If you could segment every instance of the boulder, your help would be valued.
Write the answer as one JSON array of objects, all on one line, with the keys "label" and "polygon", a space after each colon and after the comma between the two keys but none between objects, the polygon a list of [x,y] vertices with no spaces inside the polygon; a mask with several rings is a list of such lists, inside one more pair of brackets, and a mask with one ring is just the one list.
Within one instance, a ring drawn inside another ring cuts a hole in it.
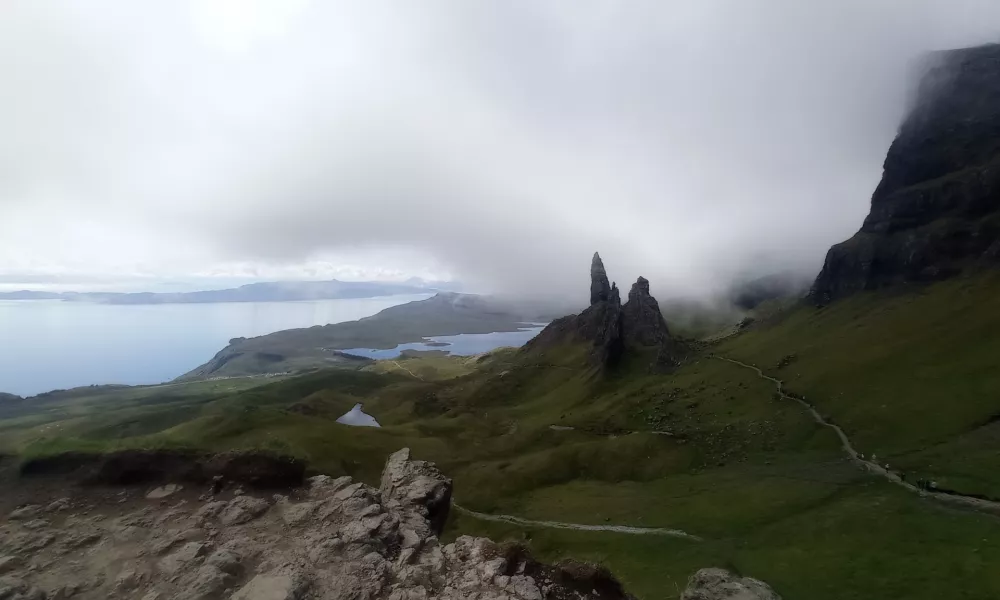
[{"label": "boulder", "polygon": [[415,522],[417,534],[425,537],[429,534],[439,535],[442,531],[449,514],[453,485],[451,479],[444,476],[432,463],[411,460],[409,448],[403,448],[390,456],[383,471],[379,492],[383,505],[398,508],[405,512],[417,514],[418,519],[407,519]]},{"label": "boulder", "polygon": [[306,586],[303,581],[297,581],[294,576],[287,574],[263,574],[255,577],[232,596],[232,600],[297,600],[303,596]]},{"label": "boulder", "polygon": [[715,568],[706,568],[698,571],[690,579],[687,587],[681,595],[681,600],[781,600],[780,596],[775,593],[767,584],[753,578],[737,576],[723,569]]}]

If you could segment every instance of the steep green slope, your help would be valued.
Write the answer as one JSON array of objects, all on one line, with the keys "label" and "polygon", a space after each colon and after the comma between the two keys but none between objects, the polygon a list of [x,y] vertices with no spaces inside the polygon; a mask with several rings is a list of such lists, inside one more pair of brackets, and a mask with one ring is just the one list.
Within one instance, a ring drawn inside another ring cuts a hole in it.
[{"label": "steep green slope", "polygon": [[[908,473],[910,478],[936,480],[941,487],[1000,498],[1000,424],[1000,313],[996,309],[996,299],[1000,297],[1000,274],[988,272],[945,281],[925,288],[858,294],[821,310],[804,305],[771,326],[759,327],[727,341],[718,347],[717,352],[759,365],[807,399],[844,428],[859,450]],[[796,358],[787,367],[776,368],[783,357],[794,354]]]}]

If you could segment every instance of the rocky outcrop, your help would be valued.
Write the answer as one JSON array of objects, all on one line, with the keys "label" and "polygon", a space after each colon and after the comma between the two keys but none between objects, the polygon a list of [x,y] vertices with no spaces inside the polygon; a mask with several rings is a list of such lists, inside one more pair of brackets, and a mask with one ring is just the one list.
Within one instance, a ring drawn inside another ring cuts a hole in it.
[{"label": "rocky outcrop", "polygon": [[656,352],[652,367],[660,370],[673,368],[681,363],[684,355],[684,346],[671,336],[657,301],[650,293],[648,280],[640,276],[630,290],[627,303],[623,306],[622,328],[626,348],[655,348]]},{"label": "rocky outcrop", "polygon": [[591,286],[590,305],[594,305],[600,302],[604,302],[610,299],[612,290],[607,275],[604,265],[599,253],[595,252],[592,261],[590,274],[591,276]]},{"label": "rocky outcrop", "polygon": [[592,341],[593,345],[592,359],[595,364],[606,366],[612,366],[620,360],[624,349],[624,344],[622,330],[622,309],[619,291],[616,285],[612,283],[607,300],[598,301],[580,314],[578,320],[578,329],[584,338]]},{"label": "rocky outcrop", "polygon": [[623,328],[626,343],[641,346],[658,346],[670,336],[668,329],[657,302],[650,294],[648,280],[640,276],[628,294],[628,300],[622,309],[623,317]]},{"label": "rocky outcrop", "polygon": [[831,248],[810,295],[812,300],[820,305],[854,293],[904,283],[929,282],[950,276],[970,267],[1000,264],[995,257],[1000,254],[1000,44],[934,54],[918,89],[915,103],[886,155],[883,177],[872,197],[871,210],[860,231],[850,239]]},{"label": "rocky outcrop", "polygon": [[[57,500],[41,499],[0,519],[0,598],[24,599],[67,598],[94,600],[116,597],[156,600],[180,598],[187,600],[340,600],[355,599],[424,600],[430,598],[496,600],[588,599],[623,600],[630,598],[615,579],[603,568],[573,561],[551,567],[535,561],[519,546],[496,544],[487,539],[464,536],[447,545],[437,539],[447,517],[453,483],[432,464],[412,459],[405,448],[389,457],[378,490],[348,478],[312,477],[305,488],[267,497],[241,494],[225,497],[178,486],[169,496],[148,498],[146,488],[130,497],[127,489],[98,504],[90,497]],[[76,488],[93,493],[95,488]]]},{"label": "rocky outcrop", "polygon": [[758,580],[734,575],[725,570],[716,568],[700,569],[690,580],[687,587],[681,596],[681,600],[782,600],[767,584]]},{"label": "rocky outcrop", "polygon": [[629,350],[642,351],[654,350],[653,366],[660,369],[677,366],[684,355],[683,346],[671,336],[656,299],[649,293],[649,281],[640,276],[630,290],[627,302],[622,306],[619,290],[614,282],[609,284],[605,268],[599,254],[595,252],[591,267],[591,305],[578,315],[564,317],[553,322],[525,347],[526,353],[573,340],[583,340],[592,343],[591,362],[602,367],[614,367]]},{"label": "rocky outcrop", "polygon": [[379,492],[383,505],[399,509],[401,513],[414,516],[411,526],[420,536],[438,535],[443,531],[450,509],[452,493],[452,481],[441,474],[433,464],[423,461],[412,460],[408,449],[403,449],[390,456],[383,471]]},{"label": "rocky outcrop", "polygon": [[602,260],[596,251],[592,259],[590,274],[591,278],[591,288],[590,306],[579,315],[576,328],[584,338],[593,342],[592,363],[603,366],[612,366],[620,360],[624,347],[622,328],[622,308],[619,291],[616,284],[610,283]]}]

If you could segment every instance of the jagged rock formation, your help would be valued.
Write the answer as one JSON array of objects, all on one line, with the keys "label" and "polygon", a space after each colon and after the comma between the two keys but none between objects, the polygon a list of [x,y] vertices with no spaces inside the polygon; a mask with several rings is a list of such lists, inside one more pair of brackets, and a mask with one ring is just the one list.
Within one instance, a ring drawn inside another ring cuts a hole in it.
[{"label": "jagged rock formation", "polygon": [[605,268],[599,254],[595,252],[591,267],[591,305],[580,314],[561,318],[554,321],[525,347],[526,351],[554,345],[573,337],[591,342],[593,346],[591,357],[594,364],[604,367],[612,367],[620,361],[626,351],[656,349],[653,365],[657,368],[667,368],[678,365],[683,355],[683,348],[671,335],[656,300],[649,294],[649,281],[640,276],[630,290],[627,302],[622,306],[619,289],[615,283],[609,283]]},{"label": "jagged rock formation", "polygon": [[649,281],[640,276],[628,294],[628,300],[622,309],[623,315],[623,329],[627,343],[643,346],[658,346],[670,335],[656,299],[651,296],[649,290]]},{"label": "jagged rock formation", "polygon": [[307,488],[267,498],[240,494],[227,499],[172,485],[130,497],[128,491],[115,492],[102,504],[92,497],[62,499],[19,507],[0,522],[0,598],[14,600],[65,598],[92,600],[121,597],[149,600],[304,600],[363,599],[414,600],[431,598],[496,600],[593,599],[620,600],[631,598],[605,570],[576,562],[551,567],[532,560],[523,549],[465,536],[448,545],[437,541],[450,507],[452,483],[430,463],[412,460],[405,448],[389,457],[378,491],[348,478],[312,477]]},{"label": "jagged rock formation", "polygon": [[593,341],[594,348],[593,358],[596,363],[602,365],[615,365],[620,359],[624,349],[622,329],[622,309],[619,291],[615,283],[611,285],[607,300],[598,301],[579,315],[580,330],[584,337]]},{"label": "jagged rock formation", "polygon": [[871,211],[857,235],[831,249],[810,294],[813,301],[821,305],[853,293],[903,283],[932,281],[950,276],[968,267],[985,264],[1000,265],[1000,63],[1000,44],[946,52],[935,55],[919,87],[915,104],[886,155],[883,177],[872,198]]},{"label": "jagged rock formation", "polygon": [[595,252],[592,259],[591,272],[591,290],[590,305],[609,300],[611,296],[611,289],[604,265],[599,253]]},{"label": "jagged rock formation", "polygon": [[681,600],[782,600],[767,584],[758,580],[734,575],[725,570],[716,568],[700,569],[690,580],[687,587],[681,596]]}]

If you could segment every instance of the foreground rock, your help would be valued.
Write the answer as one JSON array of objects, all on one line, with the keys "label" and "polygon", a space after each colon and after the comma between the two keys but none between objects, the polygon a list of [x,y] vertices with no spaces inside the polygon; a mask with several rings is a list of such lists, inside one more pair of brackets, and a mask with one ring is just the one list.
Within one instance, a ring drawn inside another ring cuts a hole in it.
[{"label": "foreground rock", "polygon": [[725,570],[716,568],[707,568],[699,571],[691,578],[686,589],[681,596],[681,600],[782,600],[766,583],[747,577],[740,577],[732,574]]},{"label": "foreground rock", "polygon": [[432,464],[411,460],[407,449],[390,456],[378,490],[346,478],[313,477],[294,497],[279,494],[267,498],[240,494],[224,500],[207,493],[196,499],[191,490],[175,490],[167,497],[148,499],[145,488],[130,505],[94,506],[66,500],[22,506],[0,524],[0,599],[78,598],[92,600],[121,597],[148,600],[286,600],[367,599],[412,600],[432,598],[518,599],[527,600],[586,598],[621,599],[630,598],[604,569],[580,563],[549,566],[534,562],[520,547],[499,545],[482,538],[462,537],[448,545],[437,541],[450,507],[452,484]]},{"label": "foreground rock", "polygon": [[1000,44],[935,54],[920,85],[915,104],[887,153],[882,179],[871,199],[871,210],[859,232],[850,239],[831,248],[811,293],[812,301],[821,305],[863,290],[870,290],[897,284],[927,282],[949,277],[969,268],[1000,266]]}]

